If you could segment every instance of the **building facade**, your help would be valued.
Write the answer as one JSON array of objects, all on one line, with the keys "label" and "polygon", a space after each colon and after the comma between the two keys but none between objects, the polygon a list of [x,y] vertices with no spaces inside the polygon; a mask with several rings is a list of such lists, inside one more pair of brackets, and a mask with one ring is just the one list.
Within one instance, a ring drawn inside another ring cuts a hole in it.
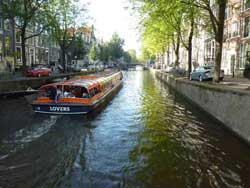
[{"label": "building facade", "polygon": [[[245,64],[250,62],[250,0],[229,0],[225,13],[224,35],[224,39],[222,57],[221,68],[224,69],[226,75],[242,75],[244,70]],[[214,65],[215,61],[215,57],[216,45],[214,37],[210,34],[198,27],[198,31],[199,35],[193,39],[193,45],[192,62],[193,68],[204,65]],[[170,64],[175,61],[175,55],[173,49],[171,49],[163,55],[165,57],[158,55],[158,66],[164,68]],[[187,68],[187,53],[183,47],[180,50],[180,62],[182,67]]]},{"label": "building facade", "polygon": [[[10,72],[20,68],[22,65],[22,61],[21,38],[21,34],[18,28],[14,27],[14,20],[4,19],[2,13],[1,6],[0,7],[0,72]],[[59,46],[51,39],[49,33],[45,32],[38,36],[30,38],[31,39],[26,40],[26,56],[27,66],[34,66],[35,64],[39,64],[52,65],[58,62],[60,50]],[[27,28],[27,36],[35,34],[35,27]],[[1,4],[1,0],[0,1],[0,6]]]},{"label": "building facade", "polygon": [[15,44],[14,39],[15,31],[13,26],[13,22],[11,20],[5,19],[4,20],[2,16],[0,16],[0,70],[1,72],[6,71],[13,71],[14,67],[14,54]]},{"label": "building facade", "polygon": [[[55,65],[60,57],[60,49],[58,45],[52,40],[48,32],[45,31],[45,32],[38,36],[33,37],[26,40],[26,56],[27,66],[33,66],[37,64],[51,65]],[[16,67],[21,67],[22,65],[22,59],[21,40],[21,36],[20,32],[16,27],[15,37],[15,41]],[[27,31],[27,36],[32,35],[36,33],[35,28],[29,28]]]},{"label": "building facade", "polygon": [[[250,0],[229,0],[227,6],[225,13],[224,35],[224,39],[222,57],[221,67],[225,72],[225,74],[230,75],[242,75],[244,70],[245,64],[250,61]],[[215,41],[212,37],[205,39],[205,51],[204,62],[200,64],[206,64],[213,65],[215,61]]]}]

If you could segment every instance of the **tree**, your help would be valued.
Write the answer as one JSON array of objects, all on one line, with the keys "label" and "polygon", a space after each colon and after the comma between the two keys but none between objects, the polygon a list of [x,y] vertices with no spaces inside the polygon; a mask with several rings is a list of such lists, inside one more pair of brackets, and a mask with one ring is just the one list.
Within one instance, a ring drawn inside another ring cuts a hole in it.
[{"label": "tree", "polygon": [[100,62],[101,61],[105,63],[107,63],[109,60],[109,56],[110,56],[109,52],[110,52],[109,48],[108,43],[103,43],[105,44],[99,45],[100,52],[99,55]]},{"label": "tree", "polygon": [[185,1],[185,3],[195,6],[201,9],[207,13],[209,17],[212,29],[215,39],[216,44],[215,61],[215,67],[213,79],[214,82],[219,82],[221,66],[222,53],[223,41],[224,27],[226,6],[228,1],[226,0],[217,0],[213,1],[213,5],[209,0],[202,0],[198,1],[188,0],[189,1]]},{"label": "tree", "polygon": [[84,9],[79,9],[73,2],[73,0],[54,0],[50,3],[48,15],[50,21],[49,23],[52,36],[58,44],[60,46],[61,52],[61,58],[60,58],[64,71],[66,71],[66,55],[67,51],[70,47],[74,41],[76,36],[76,20],[78,16],[81,12]]},{"label": "tree", "polygon": [[128,63],[132,63],[132,58],[129,53],[128,51],[125,51],[123,55],[124,61],[124,62]]},{"label": "tree", "polygon": [[[20,33],[21,37],[21,46],[22,56],[23,70],[25,73],[26,67],[26,41],[31,38],[37,36],[39,36],[45,29],[47,25],[47,21],[44,16],[47,8],[49,4],[49,0],[21,0],[23,1],[17,0],[2,0],[3,12],[4,17],[12,21],[17,28]],[[27,30],[28,28],[32,30],[33,32],[28,34]]]},{"label": "tree", "polygon": [[120,38],[118,34],[116,33],[115,32],[112,36],[112,37],[109,43],[108,44],[109,51],[110,57],[111,60],[116,61],[122,57],[123,55],[123,50],[124,40]]},{"label": "tree", "polygon": [[142,4],[140,0],[134,0],[139,2],[139,12],[141,21],[140,23],[142,28],[141,28],[143,35],[143,42],[144,48],[148,48],[146,50],[152,54],[164,54],[169,47],[172,46],[174,50],[175,54],[175,65],[177,66],[179,63],[179,51],[182,40],[182,22],[184,15],[186,11],[185,9],[181,7],[179,1],[164,0],[150,1],[144,0]]},{"label": "tree", "polygon": [[149,51],[148,50],[148,49],[143,46],[141,50],[142,52],[140,57],[139,58],[140,61],[143,62],[150,62],[155,61],[156,57],[154,53],[152,53]]},{"label": "tree", "polygon": [[72,57],[77,57],[79,59],[84,59],[84,57],[87,53],[88,51],[86,47],[86,45],[81,35],[76,34],[76,36],[69,49],[70,52],[71,50]]},{"label": "tree", "polygon": [[136,51],[134,49],[130,49],[129,51],[128,49],[128,54],[129,54],[131,58],[131,62],[133,63],[137,63],[138,61],[136,54]]},{"label": "tree", "polygon": [[94,61],[98,60],[99,56],[100,58],[99,51],[98,47],[96,43],[94,43],[91,48],[90,51],[89,56],[92,61]]}]

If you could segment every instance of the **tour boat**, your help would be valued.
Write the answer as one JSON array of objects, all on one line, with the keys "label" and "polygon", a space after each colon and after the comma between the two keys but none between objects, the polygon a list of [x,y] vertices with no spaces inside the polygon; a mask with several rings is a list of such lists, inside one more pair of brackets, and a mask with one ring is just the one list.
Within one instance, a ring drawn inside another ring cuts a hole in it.
[{"label": "tour boat", "polygon": [[122,72],[118,71],[119,72],[106,72],[98,75],[88,76],[82,76],[62,82],[44,85],[39,90],[39,95],[37,99],[32,103],[33,109],[36,113],[57,114],[86,114],[96,108],[105,101],[114,93],[119,89],[122,84],[122,79],[123,77]]}]

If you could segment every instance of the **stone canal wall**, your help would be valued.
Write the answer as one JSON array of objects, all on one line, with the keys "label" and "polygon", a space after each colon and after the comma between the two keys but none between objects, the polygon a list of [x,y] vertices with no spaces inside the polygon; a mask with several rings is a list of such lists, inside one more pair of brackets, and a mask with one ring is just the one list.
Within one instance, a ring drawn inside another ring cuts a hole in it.
[{"label": "stone canal wall", "polygon": [[229,88],[222,88],[218,86],[210,85],[205,83],[201,83],[182,79],[175,78],[166,73],[161,72],[153,70],[157,78],[158,78],[175,89],[177,91],[189,99],[218,120],[250,144],[250,92],[242,90],[236,90]]},{"label": "stone canal wall", "polygon": [[11,94],[14,92],[18,92],[27,90],[27,88],[32,87],[30,88],[36,89],[40,87],[41,85],[52,82],[53,80],[62,78],[75,76],[80,75],[84,75],[94,73],[93,71],[91,72],[83,72],[79,73],[63,74],[53,75],[49,77],[31,78],[24,78],[16,80],[4,80],[0,81],[0,96],[2,95],[6,95]]}]

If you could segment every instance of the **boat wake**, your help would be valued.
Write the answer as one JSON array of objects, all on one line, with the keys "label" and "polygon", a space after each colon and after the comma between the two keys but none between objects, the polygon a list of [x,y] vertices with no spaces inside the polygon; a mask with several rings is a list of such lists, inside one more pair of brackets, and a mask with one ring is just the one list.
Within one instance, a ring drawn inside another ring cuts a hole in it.
[{"label": "boat wake", "polygon": [[11,135],[6,139],[3,140],[2,143],[3,144],[7,146],[8,145],[11,149],[12,147],[11,152],[15,152],[19,149],[22,149],[25,145],[34,141],[46,134],[47,134],[52,127],[56,124],[57,120],[60,116],[49,116],[49,119],[46,119],[44,120],[40,123],[35,123],[30,127],[25,128],[17,131]]}]

